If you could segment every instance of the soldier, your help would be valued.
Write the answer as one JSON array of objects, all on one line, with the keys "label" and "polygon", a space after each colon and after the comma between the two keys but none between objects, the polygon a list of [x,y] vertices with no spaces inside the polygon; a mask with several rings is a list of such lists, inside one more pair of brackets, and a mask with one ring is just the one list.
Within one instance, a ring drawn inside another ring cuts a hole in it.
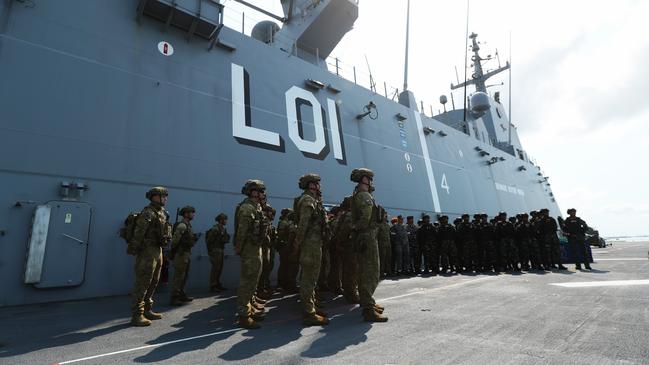
[{"label": "soldier", "polygon": [[581,270],[581,262],[584,262],[586,270],[591,270],[591,267],[589,263],[589,258],[585,241],[585,234],[588,228],[587,224],[580,218],[576,216],[576,209],[572,208],[566,212],[570,215],[564,222],[563,229],[570,245],[575,258],[576,270]]},{"label": "soldier", "polygon": [[238,326],[247,329],[256,329],[260,327],[256,320],[260,320],[264,318],[254,310],[252,301],[262,269],[262,262],[261,245],[264,238],[263,221],[263,212],[260,204],[266,187],[262,180],[247,180],[242,189],[242,194],[247,196],[237,207],[235,214],[235,252],[241,256],[241,270],[239,287],[237,293],[237,304]]},{"label": "soldier", "polygon": [[391,264],[391,254],[390,231],[390,226],[387,220],[387,213],[383,207],[379,205],[380,222],[378,226],[378,237],[380,257],[380,273],[381,277],[387,276],[390,270]]},{"label": "soldier", "polygon": [[546,258],[544,247],[541,236],[540,231],[540,216],[538,211],[531,211],[530,214],[531,217],[530,222],[530,259],[533,269],[540,270],[545,270]]},{"label": "soldier", "polygon": [[174,274],[170,301],[170,305],[175,306],[179,306],[192,301],[192,297],[187,296],[184,290],[187,280],[191,260],[191,249],[199,238],[199,235],[193,233],[191,222],[194,218],[195,214],[195,208],[191,206],[186,206],[181,209],[179,213],[182,218],[182,220],[174,225],[171,245],[170,256],[174,269]]},{"label": "soldier", "polygon": [[331,233],[330,248],[330,258],[331,266],[328,281],[328,285],[331,291],[336,295],[343,295],[342,282],[343,258],[344,250],[343,244],[344,240],[340,235],[340,228],[341,218],[344,212],[339,206],[336,206],[331,209],[332,218],[329,224]]},{"label": "soldier", "polygon": [[437,275],[439,270],[439,265],[434,262],[432,256],[434,257],[433,248],[435,237],[435,228],[430,222],[430,216],[425,214],[422,218],[421,225],[416,232],[416,237],[418,244],[418,253],[415,262],[415,269],[419,270],[422,257],[424,262],[424,272],[427,273],[432,272],[433,275]]},{"label": "soldier", "polygon": [[549,216],[549,210],[545,208],[541,210],[542,218],[542,231],[544,236],[545,246],[549,253],[548,257],[549,263],[553,268],[561,270],[568,270],[561,262],[561,251],[559,238],[557,237],[558,226],[556,221],[553,217]]},{"label": "soldier", "polygon": [[[377,226],[379,222],[378,210],[371,192],[373,187],[372,185],[374,173],[366,168],[358,168],[353,170],[350,177],[351,181],[357,183],[352,199],[352,212],[353,235],[359,262],[359,288],[360,304],[363,310],[363,320],[369,322],[385,322],[389,319],[381,315],[383,307],[376,304],[373,295],[379,281],[379,257],[377,237]],[[407,237],[404,238],[407,244]]]},{"label": "soldier", "polygon": [[275,248],[277,244],[277,231],[273,224],[276,212],[277,211],[264,200],[262,207],[264,214],[264,228],[265,232],[264,239],[262,243],[262,271],[257,289],[258,296],[264,299],[268,299],[272,293],[272,290],[270,284],[270,275],[274,267],[275,253]]},{"label": "soldier", "polygon": [[456,265],[457,256],[455,242],[455,228],[448,223],[448,216],[442,215],[439,219],[438,237],[440,246],[440,255],[442,270],[442,274],[447,272],[451,273],[457,271]]},{"label": "soldier", "polygon": [[519,256],[519,260],[521,264],[521,269],[526,271],[530,270],[531,246],[531,227],[528,219],[529,217],[527,213],[521,213],[519,217],[517,224],[515,226],[515,237],[518,249]]},{"label": "soldier", "polygon": [[494,242],[495,238],[495,230],[493,225],[489,222],[487,213],[480,213],[480,224],[478,230],[478,239],[482,251],[483,263],[484,261],[483,271],[492,272],[490,271],[498,272],[497,265],[496,247]]},{"label": "soldier", "polygon": [[[419,245],[417,237],[418,227],[415,225],[413,216],[406,216],[406,228],[407,236],[409,247],[409,251],[411,255],[411,266],[415,275],[421,274],[421,264],[422,260],[425,256],[424,252]],[[428,266],[424,258],[426,273],[428,270]]]},{"label": "soldier", "polygon": [[457,236],[457,240],[463,249],[463,265],[467,271],[477,271],[478,260],[476,256],[477,248],[475,237],[474,225],[470,222],[470,218],[469,214],[463,214],[456,228]]},{"label": "soldier", "polygon": [[465,261],[464,242],[458,238],[457,229],[462,220],[461,218],[457,218],[452,222],[456,232],[455,239],[456,260],[455,267],[457,272],[460,273],[465,271]]},{"label": "soldier", "polygon": [[338,229],[338,233],[343,250],[343,257],[342,282],[344,297],[351,304],[358,304],[360,300],[358,290],[358,264],[357,255],[354,249],[354,243],[351,238],[352,228],[353,230],[351,208],[352,196],[344,197],[341,207],[342,212]]},{"label": "soldier", "polygon": [[146,198],[150,200],[150,204],[143,209],[136,219],[132,240],[128,244],[128,252],[136,255],[135,262],[135,280],[134,287],[131,293],[132,297],[132,316],[130,324],[134,326],[147,326],[151,324],[150,320],[162,319],[162,315],[152,311],[153,298],[160,276],[162,261],[162,247],[166,246],[171,238],[171,226],[168,221],[170,216],[164,208],[168,199],[168,190],[163,187],[153,187],[146,194]]},{"label": "soldier", "polygon": [[299,180],[299,188],[303,190],[302,195],[294,200],[294,209],[297,225],[295,242],[300,251],[300,264],[302,271],[300,282],[300,296],[303,308],[303,324],[308,326],[317,325],[327,325],[329,321],[324,313],[316,308],[315,290],[322,258],[323,237],[326,223],[325,212],[321,199],[320,176],[316,174],[311,173],[302,176]]},{"label": "soldier", "polygon": [[230,241],[230,236],[227,231],[226,226],[228,217],[223,213],[221,213],[215,217],[216,224],[206,232],[206,238],[205,238],[208,254],[210,259],[211,267],[209,283],[210,291],[213,292],[218,292],[228,290],[221,285],[220,278],[223,269],[224,251],[224,245]]},{"label": "soldier", "polygon": [[402,265],[403,263],[403,248],[400,239],[398,231],[399,230],[397,217],[393,217],[391,220],[390,234],[390,238],[392,251],[392,270],[395,276],[401,275],[405,270]]},{"label": "soldier", "polygon": [[284,292],[291,294],[298,293],[296,283],[297,269],[294,268],[298,266],[295,253],[296,249],[294,245],[295,225],[292,219],[293,213],[292,209],[284,208],[281,212],[277,231],[278,243],[278,249],[280,257],[280,262],[278,272],[278,286],[282,288]]}]

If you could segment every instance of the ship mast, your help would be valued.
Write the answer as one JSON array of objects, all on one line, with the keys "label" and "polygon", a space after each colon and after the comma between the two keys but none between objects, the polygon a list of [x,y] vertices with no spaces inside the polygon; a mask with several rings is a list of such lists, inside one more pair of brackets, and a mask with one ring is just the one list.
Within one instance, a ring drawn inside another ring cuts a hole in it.
[{"label": "ship mast", "polygon": [[410,0],[408,0],[407,5],[407,13],[406,34],[405,51],[404,74],[404,81],[403,90],[406,91],[408,90],[408,66],[409,62],[408,58],[409,48],[409,32],[410,10]]},{"label": "ship mast", "polygon": [[472,79],[457,85],[451,85],[451,90],[453,90],[473,84],[478,92],[486,92],[486,81],[493,76],[510,68],[510,63],[506,61],[506,65],[494,70],[484,73],[482,66],[482,61],[491,59],[490,57],[485,59],[480,56],[479,53],[480,48],[477,39],[477,33],[472,33],[468,38],[472,40],[472,44],[471,48],[474,54],[472,60],[474,63],[474,72],[472,75]]}]

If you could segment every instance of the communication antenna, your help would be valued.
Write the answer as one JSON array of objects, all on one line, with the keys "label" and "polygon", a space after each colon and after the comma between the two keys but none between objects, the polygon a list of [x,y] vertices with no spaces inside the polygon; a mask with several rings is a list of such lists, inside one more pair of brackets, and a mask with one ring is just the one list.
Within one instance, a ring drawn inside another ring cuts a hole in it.
[{"label": "communication antenna", "polygon": [[468,52],[468,45],[469,33],[468,35],[469,27],[469,12],[470,0],[467,0],[466,26],[465,43],[465,61],[464,74],[465,78],[464,83],[464,110],[463,121],[466,122],[467,112],[467,74]]},{"label": "communication antenna", "polygon": [[512,58],[511,54],[512,44],[511,38],[512,39],[511,35],[512,33],[510,29],[509,36],[509,48],[510,58],[509,65],[510,63],[509,71],[508,92],[508,96],[509,100],[508,103],[509,131],[509,135],[508,142],[509,140],[509,145],[511,145],[511,140],[512,118],[511,110],[512,96],[511,88],[512,82],[512,71],[511,66]]},{"label": "communication antenna", "polygon": [[410,0],[408,0],[407,5],[407,13],[406,34],[405,51],[404,74],[404,85],[403,90],[404,92],[408,90],[408,64],[409,42],[409,32],[410,10]]},{"label": "communication antenna", "polygon": [[370,87],[371,91],[376,92],[376,87],[372,74],[367,56],[365,53],[364,57],[365,56],[366,63],[368,70],[370,82]]}]

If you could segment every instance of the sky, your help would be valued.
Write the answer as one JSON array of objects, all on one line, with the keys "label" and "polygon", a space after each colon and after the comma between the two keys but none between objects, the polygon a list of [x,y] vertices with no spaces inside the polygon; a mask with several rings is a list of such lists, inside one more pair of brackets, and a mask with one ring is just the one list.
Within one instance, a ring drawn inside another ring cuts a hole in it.
[{"label": "sky", "polygon": [[[548,177],[559,206],[563,212],[571,207],[604,237],[617,236],[649,235],[649,84],[649,34],[644,21],[649,11],[649,0],[587,1],[472,0],[469,5],[469,31],[479,34],[482,56],[498,53],[501,65],[511,59],[512,69],[511,115],[524,148]],[[439,95],[450,95],[450,83],[456,83],[456,66],[460,81],[464,79],[464,63],[467,1],[411,0],[409,71],[408,87],[424,105],[424,112],[429,116],[431,106],[436,114],[440,108]],[[383,92],[383,82],[387,83],[389,94],[403,87],[403,74],[407,0],[359,0],[359,17],[352,30],[344,37],[332,54],[340,59],[347,72],[355,64],[360,79],[366,79],[368,63],[379,92]],[[260,14],[241,7],[232,0],[226,0],[226,25],[240,24],[241,12],[245,10],[247,35],[257,19],[266,19]],[[489,92],[501,91],[501,98],[508,108],[508,73],[504,72],[490,80],[487,84],[505,84],[489,88]],[[279,0],[250,1],[263,8],[282,14]],[[461,104],[462,95],[459,89],[454,95],[457,107]],[[497,68],[499,62],[495,59],[486,64],[487,69]]]}]

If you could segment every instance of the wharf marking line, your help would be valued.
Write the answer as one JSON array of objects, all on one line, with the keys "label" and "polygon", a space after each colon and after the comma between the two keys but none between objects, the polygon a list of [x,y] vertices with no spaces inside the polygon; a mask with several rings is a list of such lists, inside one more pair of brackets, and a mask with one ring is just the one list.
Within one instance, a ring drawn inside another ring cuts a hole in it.
[{"label": "wharf marking line", "polygon": [[645,261],[649,260],[649,258],[645,257],[646,258],[639,258],[635,257],[637,258],[595,258],[593,259],[597,262],[598,261]]},{"label": "wharf marking line", "polygon": [[416,291],[404,294],[386,298],[381,299],[377,299],[377,301],[388,301],[405,297],[421,294],[438,290],[463,286],[468,284],[499,277],[496,275],[493,276],[486,276],[457,283],[439,287],[427,289],[423,289]]},{"label": "wharf marking line", "polygon": [[617,286],[630,286],[645,285],[649,285],[649,279],[645,279],[643,280],[628,280],[606,281],[578,282],[552,283],[548,284],[551,285],[565,287],[569,288],[592,287]]},{"label": "wharf marking line", "polygon": [[234,328],[232,329],[210,333],[186,338],[164,342],[162,343],[147,345],[129,349],[123,350],[102,354],[92,356],[78,359],[60,362],[53,364],[58,365],[68,364],[90,360],[109,356],[131,352],[151,348],[159,347],[171,344],[193,340],[233,332],[242,331],[245,329],[239,328]]}]

